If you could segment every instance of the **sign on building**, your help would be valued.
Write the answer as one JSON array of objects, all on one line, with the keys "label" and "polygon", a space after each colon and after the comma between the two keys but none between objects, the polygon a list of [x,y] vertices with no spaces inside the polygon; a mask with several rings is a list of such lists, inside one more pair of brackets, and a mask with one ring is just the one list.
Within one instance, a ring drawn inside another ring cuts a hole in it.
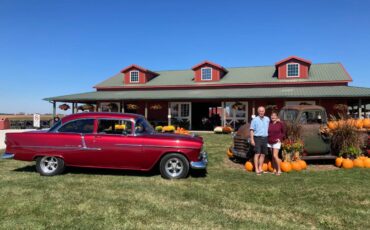
[{"label": "sign on building", "polygon": [[41,120],[40,114],[33,114],[33,126],[36,128],[40,128],[40,118]]}]

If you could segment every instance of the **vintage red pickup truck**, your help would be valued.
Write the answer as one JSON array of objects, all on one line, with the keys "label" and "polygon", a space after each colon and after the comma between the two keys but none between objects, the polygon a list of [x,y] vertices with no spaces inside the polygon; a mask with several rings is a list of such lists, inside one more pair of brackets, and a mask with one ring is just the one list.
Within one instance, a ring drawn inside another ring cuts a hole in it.
[{"label": "vintage red pickup truck", "polygon": [[162,177],[170,179],[185,178],[191,169],[206,169],[208,159],[203,147],[203,139],[199,137],[184,135],[156,133],[144,117],[134,114],[104,113],[80,113],[64,117],[50,129],[46,131],[35,131],[19,133],[6,133],[6,150],[3,157],[26,161],[36,161],[36,169],[41,175],[50,176],[62,173],[66,166],[121,169],[148,171],[158,166]]}]

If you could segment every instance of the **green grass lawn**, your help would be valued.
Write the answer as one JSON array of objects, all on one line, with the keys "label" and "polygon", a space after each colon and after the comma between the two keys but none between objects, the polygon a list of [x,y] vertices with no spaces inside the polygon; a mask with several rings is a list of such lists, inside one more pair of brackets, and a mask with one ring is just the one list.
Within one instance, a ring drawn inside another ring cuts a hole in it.
[{"label": "green grass lawn", "polygon": [[370,229],[370,169],[314,171],[284,174],[279,177],[269,174],[258,177],[252,173],[247,173],[239,167],[234,167],[226,158],[225,150],[231,144],[231,137],[227,135],[204,134],[204,138],[210,161],[207,177],[190,176],[188,179],[172,181],[162,179],[159,174],[110,170],[78,169],[69,169],[64,175],[52,177],[41,177],[36,171],[33,163],[10,160],[0,160],[0,229],[41,229],[68,228],[91,229],[122,229],[126,228],[137,229],[233,229],[237,228],[252,229]]}]

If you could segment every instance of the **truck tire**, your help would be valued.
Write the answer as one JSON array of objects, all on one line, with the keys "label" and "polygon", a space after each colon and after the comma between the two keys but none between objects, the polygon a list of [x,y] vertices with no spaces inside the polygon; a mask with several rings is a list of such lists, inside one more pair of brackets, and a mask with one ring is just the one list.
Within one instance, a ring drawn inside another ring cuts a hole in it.
[{"label": "truck tire", "polygon": [[44,156],[42,157],[38,157],[36,160],[36,170],[43,176],[52,176],[60,174],[64,171],[65,166],[64,164],[64,160],[60,158],[52,156]]},{"label": "truck tire", "polygon": [[179,179],[187,177],[187,176],[189,172],[189,162],[186,158],[186,157],[181,154],[175,153],[171,153],[166,155],[161,159],[160,164],[160,172],[163,178],[170,179]]}]

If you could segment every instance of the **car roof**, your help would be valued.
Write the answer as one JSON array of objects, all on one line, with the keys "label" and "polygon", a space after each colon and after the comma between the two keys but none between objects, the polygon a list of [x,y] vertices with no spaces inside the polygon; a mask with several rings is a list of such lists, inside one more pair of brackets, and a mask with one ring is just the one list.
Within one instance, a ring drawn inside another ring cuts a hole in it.
[{"label": "car roof", "polygon": [[129,119],[135,119],[143,117],[142,115],[129,113],[123,113],[105,112],[81,112],[83,113],[78,113],[69,115],[64,117],[61,119],[62,123],[64,123],[72,120],[79,119],[91,118],[95,119],[100,118],[110,118]]}]

